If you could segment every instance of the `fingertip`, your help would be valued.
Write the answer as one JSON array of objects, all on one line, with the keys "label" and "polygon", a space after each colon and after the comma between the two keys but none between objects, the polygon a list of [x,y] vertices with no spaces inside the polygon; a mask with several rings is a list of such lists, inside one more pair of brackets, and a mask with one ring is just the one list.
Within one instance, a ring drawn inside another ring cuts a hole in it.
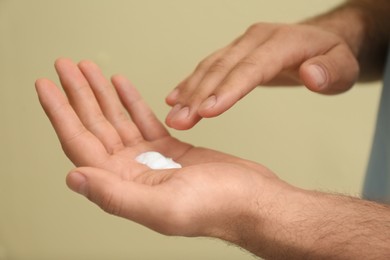
[{"label": "fingertip", "polygon": [[35,85],[36,92],[40,95],[40,94],[45,93],[45,91],[51,87],[55,86],[55,84],[50,80],[46,78],[40,78],[36,80],[34,85]]},{"label": "fingertip", "polygon": [[199,115],[203,117],[211,117],[215,116],[215,109],[214,109],[217,104],[217,96],[215,95],[211,95],[213,96],[208,97],[205,101],[200,104],[198,111]]},{"label": "fingertip", "polygon": [[329,70],[326,66],[314,65],[310,65],[300,70],[300,76],[302,80],[304,85],[310,90],[314,92],[327,95],[331,95],[338,94],[348,91],[354,84],[356,82],[358,73],[356,69],[352,68],[348,68],[346,73],[342,73],[341,70]]},{"label": "fingertip", "polygon": [[73,171],[69,173],[66,178],[66,183],[69,188],[75,192],[76,192],[84,196],[88,196],[88,189],[87,182],[87,178],[84,174],[79,171]]},{"label": "fingertip", "polygon": [[314,57],[308,60],[301,65],[299,72],[300,77],[307,88],[315,92],[329,95],[342,93],[350,89],[356,83],[359,73],[359,64],[356,58],[347,45],[340,44],[327,52],[326,54]]},{"label": "fingertip", "polygon": [[36,89],[37,89],[37,90],[41,88],[45,85],[46,85],[48,80],[44,78],[40,78],[36,80],[34,84]]},{"label": "fingertip", "polygon": [[176,121],[171,121],[167,123],[166,124],[170,127],[176,130],[188,130],[194,127],[199,120],[200,122],[200,117],[196,122],[184,121],[174,120]]},{"label": "fingertip", "polygon": [[115,87],[119,87],[119,88],[124,86],[125,85],[127,86],[132,84],[129,83],[131,82],[127,80],[127,78],[120,74],[116,74],[112,76],[111,77],[110,79],[112,83]]},{"label": "fingertip", "polygon": [[111,81],[115,82],[127,80],[126,79],[122,74],[115,74],[111,76]]},{"label": "fingertip", "polygon": [[206,118],[209,118],[218,116],[225,112],[233,106],[238,100],[235,97],[237,96],[233,93],[231,93],[222,95],[221,93],[218,93],[213,96],[211,96],[202,103],[199,108],[198,111],[199,116]]},{"label": "fingertip", "polygon": [[36,93],[38,94],[38,98],[39,97],[41,92],[42,92],[42,88],[44,87],[45,83],[45,79],[41,78],[40,78],[36,80],[34,84]]},{"label": "fingertip", "polygon": [[56,59],[54,63],[55,68],[57,69],[66,64],[67,63],[73,63],[73,61],[71,59],[63,57],[60,57]]},{"label": "fingertip", "polygon": [[86,59],[79,61],[78,64],[77,64],[80,69],[85,69],[89,67],[91,67],[95,69],[98,69],[98,67],[93,61]]},{"label": "fingertip", "polygon": [[323,65],[319,64],[307,64],[306,66],[302,66],[300,70],[300,76],[307,88],[315,92],[327,92],[329,84],[329,74],[328,72]]},{"label": "fingertip", "polygon": [[122,88],[122,86],[126,84],[127,86],[126,78],[123,76],[119,74],[114,74],[116,75],[111,76],[110,81],[111,79],[111,82],[116,89]]},{"label": "fingertip", "polygon": [[171,91],[165,99],[166,103],[171,106],[175,105],[176,104],[180,94],[178,88],[175,88],[175,89]]},{"label": "fingertip", "polygon": [[183,108],[178,104],[173,107],[167,116],[165,121],[166,125],[167,125],[172,128],[178,130],[187,130],[191,128],[197,124],[201,119],[201,117],[197,114],[191,113],[190,109],[187,107],[183,107]]}]

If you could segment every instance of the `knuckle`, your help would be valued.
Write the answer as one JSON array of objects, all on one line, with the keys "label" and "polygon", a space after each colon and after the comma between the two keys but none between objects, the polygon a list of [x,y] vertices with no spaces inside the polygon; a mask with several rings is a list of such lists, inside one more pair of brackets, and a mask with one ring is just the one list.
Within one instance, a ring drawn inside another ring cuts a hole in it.
[{"label": "knuckle", "polygon": [[258,63],[257,59],[255,57],[251,56],[248,56],[238,62],[238,66],[240,67],[249,68],[253,68],[257,67]]},{"label": "knuckle", "polygon": [[245,34],[254,35],[252,34],[257,34],[258,32],[263,30],[266,25],[267,27],[268,23],[258,22],[260,23],[255,23],[249,26],[248,29],[247,29]]},{"label": "knuckle", "polygon": [[195,71],[203,71],[207,70],[210,65],[213,62],[208,58],[206,58],[199,62],[195,69]]},{"label": "knuckle", "polygon": [[248,27],[244,34],[244,37],[247,37],[256,39],[260,36],[258,35],[266,35],[274,31],[281,26],[279,25],[270,23],[258,22],[260,23],[255,23]]},{"label": "knuckle", "polygon": [[290,34],[299,32],[299,30],[297,30],[297,28],[293,25],[287,24],[285,24],[280,26],[275,30],[276,34],[283,35],[290,35]]},{"label": "knuckle", "polygon": [[273,38],[278,41],[288,43],[293,43],[299,41],[299,42],[303,41],[304,42],[306,37],[307,38],[309,34],[301,30],[300,26],[287,24],[283,24],[285,25],[281,25],[276,28],[271,36]]},{"label": "knuckle", "polygon": [[210,73],[223,73],[227,71],[231,65],[231,60],[227,57],[220,57],[222,58],[218,58],[210,67],[208,71]]}]

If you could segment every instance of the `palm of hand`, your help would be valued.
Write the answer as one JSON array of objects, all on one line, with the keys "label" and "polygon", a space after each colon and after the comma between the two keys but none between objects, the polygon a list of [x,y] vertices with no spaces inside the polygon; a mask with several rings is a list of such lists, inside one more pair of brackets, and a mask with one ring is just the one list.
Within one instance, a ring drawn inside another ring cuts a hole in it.
[{"label": "palm of hand", "polygon": [[[221,214],[237,214],[235,208],[226,205],[231,203],[228,198],[236,200],[246,200],[253,195],[249,191],[258,190],[259,180],[265,176],[273,178],[273,174],[260,165],[212,150],[194,147],[171,137],[163,125],[159,122],[131,84],[121,76],[112,77],[118,96],[95,64],[88,62],[82,62],[78,66],[68,60],[61,59],[56,62],[56,68],[67,97],[50,81],[44,79],[36,81],[37,91],[42,105],[58,135],[65,153],[75,165],[85,167],[77,169],[88,181],[88,188],[82,187],[72,175],[68,175],[68,185],[79,192],[83,193],[107,212],[130,219],[165,234],[178,234],[191,236],[205,234],[217,236],[217,230],[224,221],[220,221]],[[152,150],[157,151],[181,163],[184,167],[180,169],[152,170],[138,163],[134,159],[138,154]],[[130,115],[132,120],[126,115],[125,108]],[[209,212],[220,212],[214,216]]]}]

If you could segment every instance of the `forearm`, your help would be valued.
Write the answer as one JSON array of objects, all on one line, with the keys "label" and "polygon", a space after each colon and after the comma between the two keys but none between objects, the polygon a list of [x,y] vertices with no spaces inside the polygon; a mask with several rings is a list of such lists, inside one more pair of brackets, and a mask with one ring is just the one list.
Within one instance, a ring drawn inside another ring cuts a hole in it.
[{"label": "forearm", "polygon": [[249,228],[240,232],[240,236],[235,243],[260,256],[270,259],[390,259],[390,207],[379,204],[345,196],[300,190],[291,187],[284,190],[279,190],[268,204],[258,204],[258,208],[253,212],[251,224],[247,224]]},{"label": "forearm", "polygon": [[369,80],[378,79],[382,74],[384,63],[386,57],[387,47],[389,41],[390,25],[390,19],[388,19],[390,12],[390,1],[386,0],[349,0],[339,7],[324,14],[307,20],[303,22],[309,24],[317,26],[333,32],[340,36],[350,47],[353,52],[356,56],[359,62],[361,70],[361,80]]}]

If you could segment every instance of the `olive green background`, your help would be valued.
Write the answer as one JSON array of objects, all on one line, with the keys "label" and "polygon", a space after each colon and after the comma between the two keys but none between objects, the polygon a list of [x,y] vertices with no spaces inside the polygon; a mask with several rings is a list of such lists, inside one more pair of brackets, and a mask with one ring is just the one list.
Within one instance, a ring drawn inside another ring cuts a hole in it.
[{"label": "olive green background", "polygon": [[[298,0],[294,1],[238,0],[181,0],[98,1],[0,0],[0,163],[0,260],[71,259],[254,259],[251,255],[238,248],[214,239],[165,237],[135,223],[106,214],[96,206],[67,188],[64,181],[66,174],[73,166],[63,154],[55,135],[38,102],[34,88],[35,79],[45,76],[58,82],[52,64],[57,57],[68,57],[74,60],[91,59],[101,66],[105,74],[122,73],[133,81],[162,121],[170,108],[164,103],[164,98],[175,85],[191,72],[200,60],[213,51],[227,44],[252,24],[259,21],[276,22],[295,22],[326,10],[340,3],[340,0]],[[173,135],[193,144],[212,148],[262,163],[277,173],[282,179],[303,188],[359,195],[370,148],[380,91],[380,82],[367,85],[359,85],[347,93],[336,96],[322,96],[301,88],[259,88],[241,101],[232,109],[218,118],[204,120],[191,131],[171,131]]]}]

